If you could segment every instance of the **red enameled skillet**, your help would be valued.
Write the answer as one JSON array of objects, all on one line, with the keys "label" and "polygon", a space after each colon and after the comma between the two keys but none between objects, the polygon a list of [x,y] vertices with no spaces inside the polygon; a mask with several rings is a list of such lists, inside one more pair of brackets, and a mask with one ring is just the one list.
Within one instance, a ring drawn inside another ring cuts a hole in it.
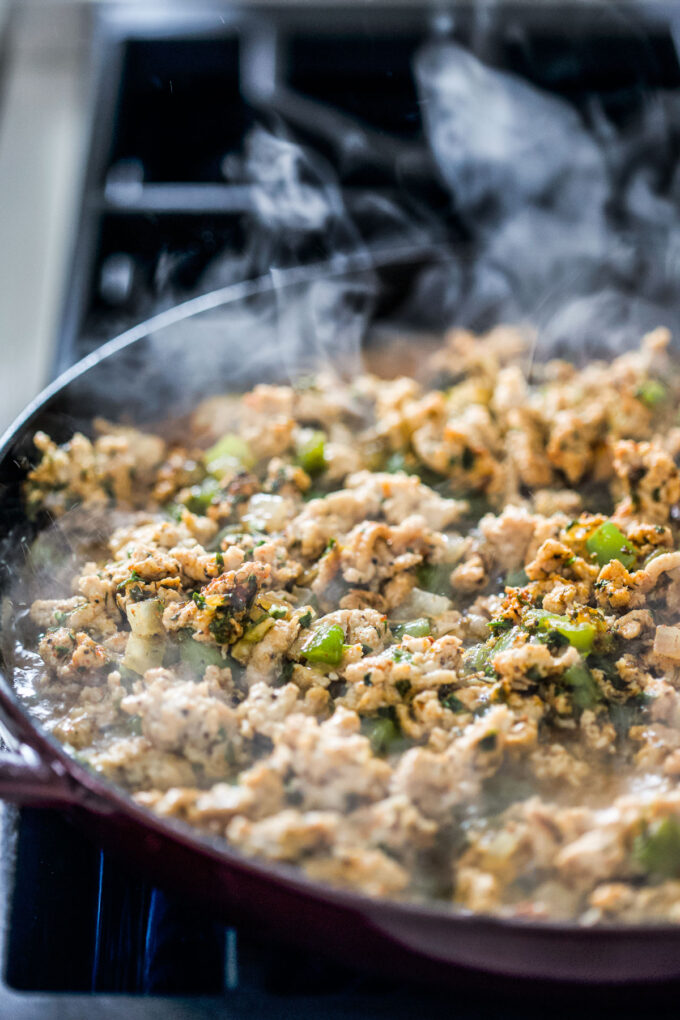
[{"label": "red enameled skillet", "polygon": [[[58,807],[99,842],[159,882],[230,920],[256,923],[270,932],[403,974],[438,977],[467,968],[516,977],[605,982],[645,981],[680,977],[680,926],[582,928],[574,924],[492,919],[439,906],[411,905],[370,898],[315,883],[293,869],[252,860],[184,826],[159,819],[73,759],[33,720],[13,688],[11,654],[0,654],[0,711],[14,749],[0,755],[0,797],[21,804]],[[0,441],[0,554],[2,593],[5,597],[36,528],[25,516],[19,491],[36,429],[44,429],[60,442],[99,414],[114,420],[153,421],[184,412],[204,395],[283,376],[290,367],[291,347],[280,342],[293,331],[302,346],[321,335],[327,352],[335,345],[351,355],[363,314],[358,311],[369,289],[354,280],[343,290],[332,276],[306,282],[301,274],[289,274],[283,282],[269,279],[223,289],[162,314],[109,343],[56,380],[21,415]],[[327,314],[334,316],[342,335],[328,330]]]}]

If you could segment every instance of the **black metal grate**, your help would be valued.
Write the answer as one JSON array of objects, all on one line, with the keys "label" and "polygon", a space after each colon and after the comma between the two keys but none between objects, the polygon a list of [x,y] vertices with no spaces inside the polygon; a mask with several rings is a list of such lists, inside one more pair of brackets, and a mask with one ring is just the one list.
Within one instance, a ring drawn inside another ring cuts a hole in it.
[{"label": "black metal grate", "polygon": [[[631,4],[560,4],[502,4],[495,21],[485,15],[486,5],[460,4],[437,10],[419,6],[301,7],[196,8],[184,14],[155,13],[138,4],[134,15],[105,7],[99,12],[92,105],[92,135],[80,216],[55,360],[58,372],[109,337],[166,306],[217,286],[267,272],[268,263],[248,248],[253,195],[242,175],[243,142],[253,124],[283,129],[294,139],[309,146],[331,166],[361,232],[364,228],[361,203],[375,210],[382,197],[407,211],[411,204],[426,212],[431,235],[439,234],[455,247],[464,235],[423,139],[422,109],[415,88],[412,64],[415,53],[426,40],[443,32],[463,41],[494,65],[508,69],[588,110],[595,98],[610,118],[634,118],[651,89],[678,87],[680,76],[671,17],[673,5]],[[300,257],[316,260],[314,247]]]}]

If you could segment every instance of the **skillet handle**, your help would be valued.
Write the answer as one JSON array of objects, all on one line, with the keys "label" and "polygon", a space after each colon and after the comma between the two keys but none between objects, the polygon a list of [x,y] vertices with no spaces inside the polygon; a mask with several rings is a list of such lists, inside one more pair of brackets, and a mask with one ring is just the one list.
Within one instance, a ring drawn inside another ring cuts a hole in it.
[{"label": "skillet handle", "polygon": [[0,799],[25,806],[48,807],[56,807],[60,808],[83,803],[83,792],[61,766],[58,762],[47,764],[41,761],[35,751],[23,743],[17,751],[0,750]]}]

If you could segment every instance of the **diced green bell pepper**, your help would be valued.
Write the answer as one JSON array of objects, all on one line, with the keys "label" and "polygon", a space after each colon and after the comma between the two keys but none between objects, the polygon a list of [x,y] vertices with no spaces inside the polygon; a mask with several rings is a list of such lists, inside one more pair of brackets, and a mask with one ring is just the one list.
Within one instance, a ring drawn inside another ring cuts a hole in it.
[{"label": "diced green bell pepper", "polygon": [[449,563],[425,564],[420,567],[417,572],[418,584],[420,588],[435,594],[450,595],[451,591],[450,576],[453,569],[453,564]]},{"label": "diced green bell pepper", "polygon": [[298,462],[303,469],[308,474],[313,476],[319,474],[325,470],[327,466],[327,462],[325,453],[326,439],[325,433],[321,431],[315,431],[309,438],[300,443],[297,447],[297,456]]},{"label": "diced green bell pepper", "polygon": [[267,632],[274,624],[274,620],[270,615],[266,617],[247,629],[244,634],[242,640],[249,644],[259,643],[263,638]]},{"label": "diced green bell pepper", "polygon": [[391,630],[395,637],[400,638],[405,635],[416,637],[421,637],[430,635],[431,631],[431,625],[429,619],[423,617],[412,620],[405,623],[396,623],[391,625]]},{"label": "diced green bell pepper", "polygon": [[657,379],[647,379],[640,384],[635,392],[635,396],[644,404],[649,408],[653,408],[663,402],[667,396],[667,390],[665,385]]},{"label": "diced green bell pepper", "polygon": [[469,647],[464,653],[463,658],[464,670],[466,674],[482,672],[488,664],[489,652],[489,645],[486,643],[482,643]]},{"label": "diced green bell pepper", "polygon": [[564,672],[563,677],[565,683],[570,688],[574,704],[581,709],[593,709],[601,697],[599,689],[591,673],[583,662],[571,666]]},{"label": "diced green bell pepper", "polygon": [[619,560],[627,569],[635,562],[635,556],[625,536],[613,522],[606,521],[586,540],[586,548],[601,566],[606,564],[615,559]]},{"label": "diced green bell pepper", "polygon": [[502,633],[490,649],[491,656],[493,656],[500,652],[504,651],[511,647],[514,643],[518,633],[518,628],[514,626]]},{"label": "diced green bell pepper", "polygon": [[570,644],[582,654],[587,655],[592,649],[596,633],[596,627],[587,621],[579,622],[571,620],[568,617],[536,610],[535,617],[539,619],[538,626],[541,631],[556,631],[566,638]]},{"label": "diced green bell pepper", "polygon": [[641,834],[635,839],[633,847],[633,857],[637,864],[647,872],[663,878],[680,877],[680,822],[671,816],[653,823]]},{"label": "diced green bell pepper", "polygon": [[204,515],[210,505],[221,490],[219,484],[215,478],[211,477],[207,477],[201,484],[192,486],[189,491],[189,495],[185,502],[187,509],[196,514]]},{"label": "diced green bell pepper", "polygon": [[204,461],[207,471],[212,475],[219,477],[232,467],[251,469],[255,463],[255,459],[247,442],[241,437],[234,433],[227,433],[204,453]]},{"label": "diced green bell pepper", "polygon": [[467,674],[487,671],[495,655],[508,649],[514,644],[519,630],[518,626],[512,626],[509,630],[503,631],[498,638],[494,635],[485,642],[468,648],[464,654],[464,669]]},{"label": "diced green bell pepper", "polygon": [[400,737],[399,731],[392,718],[379,716],[372,718],[363,718],[362,723],[362,732],[368,737],[373,755],[383,755],[389,752],[390,748]]},{"label": "diced green bell pepper", "polygon": [[342,628],[339,624],[325,625],[321,624],[312,634],[302,648],[301,653],[308,662],[317,663],[324,663],[330,665],[338,665],[341,661],[344,649],[344,633]]},{"label": "diced green bell pepper", "polygon": [[509,587],[522,587],[528,583],[529,579],[523,567],[509,570],[505,579],[505,585]]},{"label": "diced green bell pepper", "polygon": [[180,660],[197,675],[202,677],[208,665],[215,665],[222,668],[226,665],[226,661],[222,656],[219,648],[213,645],[187,638],[180,645]]},{"label": "diced green bell pepper", "polygon": [[410,474],[413,473],[413,468],[409,466],[405,456],[403,452],[398,451],[391,454],[385,463],[384,470],[389,473],[405,472]]}]

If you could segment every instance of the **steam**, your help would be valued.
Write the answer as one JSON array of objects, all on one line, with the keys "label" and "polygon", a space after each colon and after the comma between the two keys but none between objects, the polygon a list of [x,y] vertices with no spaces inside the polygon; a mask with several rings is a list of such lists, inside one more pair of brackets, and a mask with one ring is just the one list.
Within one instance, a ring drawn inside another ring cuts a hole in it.
[{"label": "steam", "polygon": [[339,184],[331,168],[322,158],[283,135],[277,136],[257,126],[247,137],[243,155],[226,161],[226,171],[251,185],[252,209],[247,228],[250,240],[249,251],[253,268],[264,273],[272,267],[277,269],[307,261],[341,260],[360,246],[360,236],[346,209]]},{"label": "steam", "polygon": [[654,161],[671,137],[663,101],[650,102],[640,121],[627,136],[620,135],[597,108],[589,126],[566,101],[548,95],[508,73],[486,67],[474,55],[452,42],[431,44],[418,55],[415,68],[431,148],[456,209],[472,236],[471,270],[457,311],[460,324],[489,325],[494,321],[530,322],[538,328],[541,355],[569,352],[572,357],[609,354],[638,343],[642,331],[662,323],[677,330],[678,316],[674,310],[680,241],[675,180],[667,197],[658,192]]},{"label": "steam", "polygon": [[[420,100],[431,172],[440,176],[423,186],[402,173],[396,140],[393,187],[355,187],[352,182],[384,161],[384,152],[371,154],[371,138],[352,163],[350,183],[342,159],[334,166],[281,122],[271,131],[256,125],[241,149],[223,161],[226,179],[241,186],[248,197],[243,246],[213,258],[195,284],[196,295],[229,287],[244,279],[268,276],[269,291],[252,300],[242,300],[206,309],[187,326],[166,326],[154,341],[171,371],[174,359],[166,354],[175,342],[192,395],[267,378],[291,379],[321,367],[349,376],[360,370],[362,341],[378,301],[385,316],[383,267],[389,263],[410,265],[391,297],[389,309],[394,325],[439,330],[456,325],[482,330],[501,322],[525,324],[538,336],[537,357],[565,354],[577,359],[611,354],[638,343],[642,332],[664,323],[680,336],[678,285],[680,266],[680,171],[668,173],[678,144],[672,129],[680,111],[678,98],[658,91],[647,97],[631,124],[613,123],[594,97],[579,108],[479,59],[453,40],[428,43],[415,57],[413,72]],[[163,308],[186,298],[186,289],[174,288],[171,262],[161,265],[164,283]],[[133,384],[144,388],[149,381],[140,376]],[[438,186],[444,198],[431,201]]]},{"label": "steam", "polygon": [[467,50],[451,42],[428,46],[417,57],[415,71],[432,150],[459,209],[469,218],[490,204],[505,219],[522,205],[547,203],[566,216],[574,211],[575,203],[585,199],[588,214],[601,219],[608,190],[603,155],[584,129],[576,112],[560,100],[542,93],[515,76],[488,68]]}]

